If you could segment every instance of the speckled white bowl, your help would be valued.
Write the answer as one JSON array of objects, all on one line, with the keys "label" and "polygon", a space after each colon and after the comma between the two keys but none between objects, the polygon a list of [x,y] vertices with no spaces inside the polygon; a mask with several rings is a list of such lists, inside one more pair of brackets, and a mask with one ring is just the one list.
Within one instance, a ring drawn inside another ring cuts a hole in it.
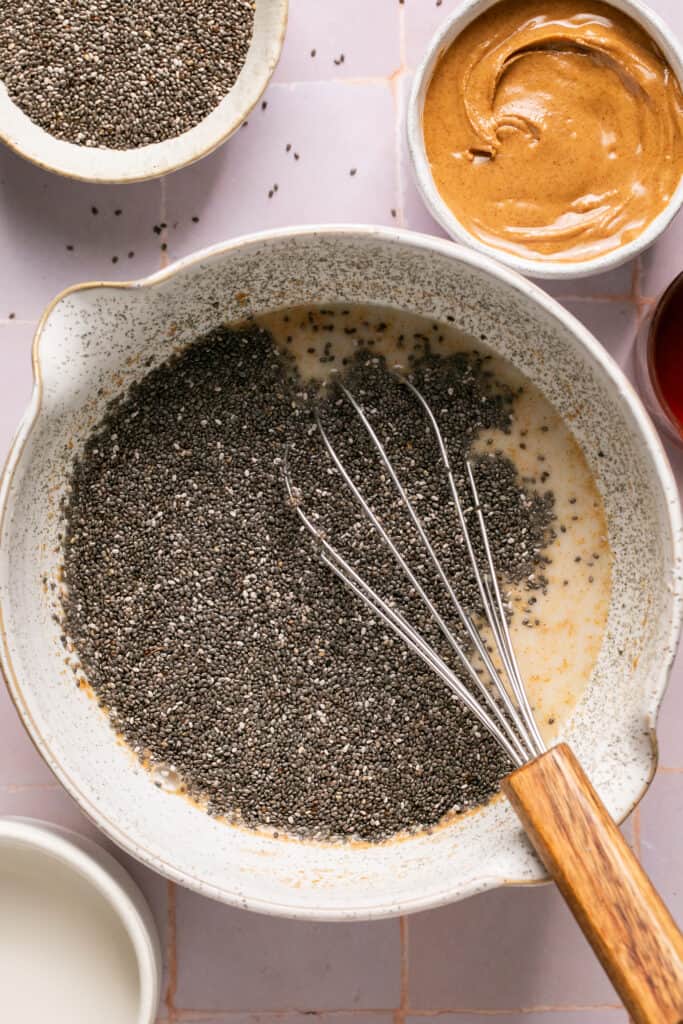
[{"label": "speckled white bowl", "polygon": [[614,560],[614,592],[606,637],[592,681],[564,731],[614,816],[623,819],[647,787],[656,763],[655,722],[678,635],[681,610],[681,520],[675,483],[659,440],[634,391],[611,358],[580,323],[538,288],[487,258],[446,241],[395,230],[349,226],[284,230],[240,239],[193,256],[144,281],[125,285],[87,284],[64,292],[48,309],[37,332],[34,349],[35,389],[9,458],[0,493],[0,658],[13,700],[39,751],[82,808],[114,841],[163,874],[206,895],[240,906],[276,914],[322,919],[369,918],[422,909],[503,884],[536,882],[544,876],[508,803],[501,799],[432,833],[375,846],[334,845],[272,837],[214,821],[184,799],[161,790],[116,737],[97,705],[75,686],[60,643],[53,592],[42,583],[59,577],[60,500],[71,460],[109,399],[179,347],[220,323],[295,303],[378,302],[441,319],[451,314],[461,328],[486,340],[532,378],[569,420],[605,495]]},{"label": "speckled white bowl", "polygon": [[[430,213],[452,238],[496,259],[523,274],[543,279],[574,279],[608,271],[632,259],[651,245],[667,227],[683,203],[683,178],[668,204],[640,235],[627,244],[593,259],[577,261],[526,259],[484,242],[465,228],[442,197],[434,181],[425,148],[423,133],[423,114],[425,99],[436,65],[453,42],[474,19],[500,0],[466,0],[435,34],[416,73],[407,108],[406,123],[409,149],[415,180],[422,198]],[[661,18],[639,0],[605,0],[614,7],[632,17],[658,45],[678,79],[683,85],[683,46]]]},{"label": "speckled white bowl", "polygon": [[126,183],[150,179],[175,171],[208,155],[224,142],[239,128],[266,88],[280,57],[286,31],[289,0],[255,0],[254,33],[246,61],[234,86],[213,111],[193,128],[176,137],[154,144],[127,150],[83,147],[54,137],[33,122],[10,98],[4,84],[0,80],[0,140],[17,153],[44,169],[69,178],[98,183]]}]

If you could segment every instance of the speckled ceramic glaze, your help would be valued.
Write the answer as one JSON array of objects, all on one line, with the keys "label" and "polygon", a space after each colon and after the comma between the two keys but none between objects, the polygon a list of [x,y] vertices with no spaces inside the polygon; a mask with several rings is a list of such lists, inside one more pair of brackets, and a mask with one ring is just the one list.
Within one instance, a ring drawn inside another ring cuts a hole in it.
[{"label": "speckled ceramic glaze", "polygon": [[[616,267],[632,259],[652,244],[666,228],[683,205],[683,178],[666,206],[638,236],[628,243],[593,259],[577,261],[545,260],[525,258],[488,244],[466,229],[443,199],[433,179],[424,143],[422,123],[425,98],[437,64],[454,41],[474,19],[496,4],[500,0],[466,0],[442,26],[432,40],[415,76],[406,116],[408,142],[415,180],[423,200],[432,215],[453,238],[497,259],[522,273],[545,279],[572,279],[596,274]],[[683,47],[661,18],[640,0],[606,0],[614,7],[628,15],[641,26],[657,44],[679,81],[683,84]]]},{"label": "speckled ceramic glaze", "polygon": [[375,917],[426,908],[502,884],[534,882],[544,877],[509,806],[501,799],[432,833],[375,846],[326,844],[265,836],[213,820],[182,798],[159,789],[116,736],[94,701],[76,687],[60,641],[50,581],[58,581],[60,501],[71,460],[109,399],[180,346],[218,324],[291,304],[374,301],[438,319],[451,315],[461,329],[480,336],[532,378],[570,422],[604,495],[615,559],[613,593],[607,632],[594,675],[564,732],[614,815],[621,820],[644,792],[656,764],[655,723],[677,640],[681,608],[681,522],[676,489],[660,442],[635,393],[610,357],[573,317],[533,285],[482,256],[438,239],[391,230],[348,227],[279,232],[238,240],[194,256],[142,282],[129,285],[87,285],[70,290],[52,304],[38,329],[34,350],[36,381],[32,402],[15,442],[2,484],[0,583],[2,664],[13,699],[40,752],[78,803],[113,840],[160,872],[207,895],[237,905],[271,913],[322,919]]},{"label": "speckled ceramic glaze", "polygon": [[289,0],[255,0],[254,33],[246,61],[234,86],[213,111],[193,128],[176,137],[157,143],[128,150],[117,150],[100,147],[83,147],[54,137],[31,120],[10,98],[4,84],[0,80],[0,140],[21,155],[45,169],[70,178],[101,183],[121,183],[150,179],[172,172],[207,155],[228,139],[239,127],[263,93],[279,60],[286,30]]}]

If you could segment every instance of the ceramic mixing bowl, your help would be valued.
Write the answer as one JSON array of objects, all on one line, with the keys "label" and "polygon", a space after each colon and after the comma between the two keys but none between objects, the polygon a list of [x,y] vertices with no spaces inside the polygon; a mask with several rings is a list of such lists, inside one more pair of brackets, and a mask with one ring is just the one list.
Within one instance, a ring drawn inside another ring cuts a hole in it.
[{"label": "ceramic mixing bowl", "polygon": [[239,128],[266,88],[280,57],[286,30],[289,0],[255,0],[255,16],[253,37],[245,63],[234,86],[213,111],[193,128],[176,137],[157,143],[128,150],[84,147],[56,138],[34,123],[10,98],[4,84],[0,80],[0,140],[20,155],[43,168],[69,178],[99,183],[124,183],[150,179],[175,171],[209,154],[224,142]]},{"label": "ceramic mixing bowl", "polygon": [[[500,0],[466,0],[442,26],[432,40],[416,73],[407,109],[406,124],[409,149],[415,180],[423,200],[430,213],[451,237],[497,259],[521,273],[543,279],[574,279],[608,271],[634,258],[655,242],[681,208],[683,201],[683,178],[667,205],[640,234],[628,243],[593,259],[574,261],[527,259],[484,242],[465,228],[442,197],[434,182],[424,143],[422,123],[425,99],[435,69],[441,58],[455,40],[474,19],[496,4]],[[629,16],[646,31],[660,49],[679,81],[683,86],[683,46],[659,16],[639,0],[607,0],[611,5]]]},{"label": "ceramic mixing bowl", "polygon": [[614,817],[624,818],[648,786],[656,761],[655,722],[677,640],[681,608],[681,522],[676,487],[656,432],[628,381],[590,333],[564,309],[529,282],[483,256],[442,240],[395,230],[349,226],[287,230],[243,238],[193,256],[144,281],[124,285],[88,284],[65,291],[48,309],[38,329],[34,349],[35,389],[9,458],[0,493],[0,631],[2,666],[16,707],[41,754],[82,808],[116,843],[161,873],[212,898],[265,912],[316,919],[371,918],[430,907],[499,885],[539,881],[544,877],[510,806],[502,799],[426,833],[380,844],[329,844],[267,835],[212,819],[186,799],[165,791],[119,740],[95,702],[79,689],[65,660],[51,582],[59,582],[60,503],[72,458],[109,400],[178,348],[219,324],[293,304],[379,303],[442,320],[451,316],[462,330],[486,340],[538,385],[570,423],[604,496],[614,557],[613,596],[603,646],[589,686],[563,730]]}]

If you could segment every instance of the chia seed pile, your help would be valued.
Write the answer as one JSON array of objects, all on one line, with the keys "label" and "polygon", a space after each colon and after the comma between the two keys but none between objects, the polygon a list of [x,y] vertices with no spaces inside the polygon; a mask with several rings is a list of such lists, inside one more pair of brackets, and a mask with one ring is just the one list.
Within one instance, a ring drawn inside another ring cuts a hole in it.
[{"label": "chia seed pile", "polygon": [[[111,406],[75,464],[65,503],[63,642],[78,653],[82,671],[113,723],[140,758],[175,771],[208,812],[244,823],[306,836],[374,840],[437,823],[448,811],[457,813],[489,799],[511,766],[493,740],[438,680],[326,568],[285,497],[282,462],[285,451],[303,504],[368,580],[399,607],[454,662],[334,470],[312,422],[316,406],[345,463],[431,593],[439,594],[403,508],[385,477],[367,437],[334,385],[323,390],[302,382],[267,332],[252,325],[244,330],[218,329],[153,371]],[[374,421],[465,606],[476,614],[479,599],[461,538],[456,535],[434,444],[418,406],[361,339],[345,379]],[[476,474],[499,570],[507,583],[524,582],[530,608],[534,589],[544,587],[544,550],[554,535],[554,498],[526,486],[509,460],[493,448],[476,462]],[[515,394],[494,379],[483,354],[433,357],[419,340],[411,356],[413,377],[439,417],[456,467],[485,428],[509,429]]]},{"label": "chia seed pile", "polygon": [[246,59],[253,32],[254,0],[139,0],[20,0],[4,4],[0,21],[0,77],[13,101],[36,123],[57,138],[85,146],[118,149],[134,148],[175,137],[196,125],[213,110],[234,85]]}]

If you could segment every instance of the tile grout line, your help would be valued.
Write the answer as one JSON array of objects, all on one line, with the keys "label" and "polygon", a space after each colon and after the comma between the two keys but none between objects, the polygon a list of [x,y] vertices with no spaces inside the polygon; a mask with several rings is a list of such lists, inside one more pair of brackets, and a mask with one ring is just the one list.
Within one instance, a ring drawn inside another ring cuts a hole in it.
[{"label": "tile grout line", "polygon": [[406,916],[402,915],[399,919],[399,935],[400,939],[399,956],[400,984],[399,1006],[394,1015],[394,1024],[405,1024],[409,1003],[409,975],[408,958],[409,954],[408,921]]},{"label": "tile grout line", "polygon": [[175,1000],[177,989],[177,942],[176,885],[171,881],[167,881],[167,926],[168,932],[166,953],[168,973],[168,979],[164,1002],[166,1007],[169,1024],[178,1020],[177,1010],[175,1004]]},{"label": "tile grout line", "polygon": [[[173,1022],[200,1022],[204,1020],[228,1020],[250,1016],[256,1017],[260,1020],[281,1020],[285,1015],[310,1019],[315,1016],[334,1017],[355,1017],[366,1018],[370,1016],[396,1017],[396,1012],[390,1009],[373,1007],[361,1009],[357,1008],[316,1008],[312,1009],[290,1008],[262,1010],[238,1009],[229,1010],[213,1009],[174,1009]],[[526,1007],[498,1008],[483,1008],[461,1007],[418,1010],[409,1010],[409,1016],[427,1019],[450,1015],[461,1015],[491,1017],[519,1014],[523,1015],[580,1012],[587,1013],[597,1010],[614,1012],[623,1010],[623,1005],[619,1003],[597,1003],[595,1004],[577,1004],[555,1005],[542,1004]],[[171,1022],[171,1017],[162,1019]]]},{"label": "tile grout line", "polygon": [[638,255],[634,260],[634,264],[632,278],[632,300],[635,304],[638,315],[638,327],[642,319],[645,308],[656,300],[656,298],[643,295],[642,290],[642,278],[643,272],[642,255]]},{"label": "tile grout line", "polygon": [[402,85],[404,76],[403,69],[399,67],[389,80],[395,110],[394,129],[395,169],[395,220],[392,216],[392,221],[401,227],[405,227],[405,189],[404,172],[402,156],[404,111],[403,110],[403,96]]},{"label": "tile grout line", "polygon": [[435,1018],[445,1015],[466,1015],[487,1017],[506,1016],[512,1014],[519,1014],[523,1015],[580,1012],[588,1013],[596,1010],[605,1011],[623,1011],[623,1004],[606,1004],[568,1005],[542,1005],[527,1007],[518,1007],[510,1009],[491,1009],[461,1008],[430,1010],[412,1010],[410,1015],[422,1018]]},{"label": "tile grout line", "polygon": [[[347,86],[358,86],[367,85],[376,86],[385,85],[391,75],[378,75],[338,77],[306,80],[276,81],[268,86],[269,90],[289,90],[296,88],[317,85],[334,85],[339,84]],[[405,63],[401,58],[401,66],[403,70]]]},{"label": "tile grout line", "polygon": [[406,38],[405,9],[402,4],[398,9],[399,27],[399,52],[400,66],[389,79],[395,104],[395,122],[394,129],[395,135],[396,177],[396,184],[397,222],[400,227],[405,227],[405,186],[402,153],[404,112],[402,103],[404,94],[402,86],[406,71]]},{"label": "tile grout line", "polygon": [[627,303],[632,303],[637,306],[644,306],[649,305],[656,300],[651,297],[642,295],[636,300],[632,291],[628,293],[607,294],[603,293],[597,294],[562,294],[557,296],[549,295],[561,304],[572,302]]},{"label": "tile grout line", "polygon": [[640,265],[639,261],[640,257],[636,256],[633,263],[631,278],[630,298],[634,301],[637,302],[640,286]]}]

